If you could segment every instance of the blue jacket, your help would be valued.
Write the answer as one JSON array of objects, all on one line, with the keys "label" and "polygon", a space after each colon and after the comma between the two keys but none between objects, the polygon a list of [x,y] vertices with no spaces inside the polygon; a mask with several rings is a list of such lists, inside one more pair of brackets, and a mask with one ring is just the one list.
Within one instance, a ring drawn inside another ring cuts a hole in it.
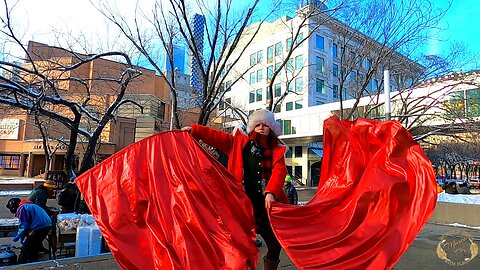
[{"label": "blue jacket", "polygon": [[28,201],[23,201],[20,205],[16,213],[19,220],[19,229],[17,235],[13,240],[17,241],[26,237],[30,232],[49,227],[52,225],[52,221],[44,209],[37,205],[33,203]]}]

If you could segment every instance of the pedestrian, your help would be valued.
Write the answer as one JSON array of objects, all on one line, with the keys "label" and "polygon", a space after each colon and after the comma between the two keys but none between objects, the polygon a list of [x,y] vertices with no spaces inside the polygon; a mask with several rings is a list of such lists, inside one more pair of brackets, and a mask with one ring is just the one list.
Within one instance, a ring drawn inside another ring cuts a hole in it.
[{"label": "pedestrian", "polygon": [[277,201],[289,203],[283,191],[283,185],[287,172],[284,158],[286,147],[279,144],[278,137],[281,133],[280,125],[275,121],[273,113],[264,109],[255,111],[250,117],[247,126],[247,135],[238,129],[232,134],[196,124],[182,128],[182,130],[191,132],[193,137],[225,153],[228,157],[228,169],[238,180],[242,181],[246,194],[252,202],[256,225],[257,233],[261,235],[267,246],[267,253],[263,258],[265,270],[278,269],[281,246],[273,232],[267,213],[271,208],[273,202]]},{"label": "pedestrian", "polygon": [[57,196],[57,202],[61,207],[61,213],[73,213],[75,209],[75,204],[78,193],[78,189],[75,183],[74,182],[70,182],[66,184],[64,189],[60,191],[58,195]]},{"label": "pedestrian", "polygon": [[285,179],[285,183],[284,190],[286,195],[288,199],[290,204],[295,205],[299,204],[298,203],[298,195],[296,189],[293,184],[292,184],[290,175],[287,174],[286,178]]},{"label": "pedestrian", "polygon": [[22,245],[20,253],[17,262],[20,264],[34,262],[38,261],[38,255],[42,247],[42,242],[46,237],[50,229],[52,222],[45,210],[39,206],[28,200],[21,201],[20,198],[11,198],[7,203],[6,207],[19,219],[19,228],[17,234],[13,239],[14,242],[20,241]]},{"label": "pedestrian", "polygon": [[455,181],[451,181],[453,182],[446,183],[445,188],[445,192],[449,194],[457,194],[459,193],[457,189],[456,183]]},{"label": "pedestrian", "polygon": [[464,183],[460,183],[457,188],[458,194],[471,194],[470,190],[465,182]]},{"label": "pedestrian", "polygon": [[50,180],[46,180],[45,182],[34,189],[28,196],[28,200],[29,200],[35,204],[39,205],[41,207],[50,215],[50,211],[46,205],[48,199],[52,193],[54,188],[55,188],[56,184],[54,181]]}]

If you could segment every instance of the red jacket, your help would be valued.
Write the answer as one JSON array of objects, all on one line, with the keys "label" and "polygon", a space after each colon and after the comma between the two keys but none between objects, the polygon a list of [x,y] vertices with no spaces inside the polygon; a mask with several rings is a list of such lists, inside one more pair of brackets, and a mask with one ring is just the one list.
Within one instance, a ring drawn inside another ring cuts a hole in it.
[{"label": "red jacket", "polygon": [[[249,140],[248,136],[237,130],[234,135],[222,131],[195,124],[192,127],[192,136],[196,139],[201,140],[205,143],[221,151],[229,156],[228,167],[229,172],[237,179],[241,182],[243,179],[243,159],[242,152],[244,148]],[[272,166],[272,174],[265,189],[265,193],[272,193],[275,197],[277,201],[284,203],[288,203],[288,200],[283,190],[284,182],[287,173],[284,156],[287,147],[278,145],[273,149]]]}]

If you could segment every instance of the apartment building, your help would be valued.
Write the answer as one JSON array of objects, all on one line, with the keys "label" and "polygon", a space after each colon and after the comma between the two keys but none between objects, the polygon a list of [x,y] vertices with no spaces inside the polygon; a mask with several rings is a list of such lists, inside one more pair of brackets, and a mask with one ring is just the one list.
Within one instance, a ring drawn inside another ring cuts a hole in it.
[{"label": "apartment building", "polygon": [[[308,2],[298,10],[295,17],[285,16],[272,22],[266,22],[251,25],[244,33],[245,40],[260,27],[253,41],[240,56],[241,48],[237,48],[238,56],[231,59],[241,58],[227,78],[225,87],[232,89],[224,97],[218,111],[219,115],[235,117],[233,110],[229,110],[225,103],[249,113],[261,108],[266,108],[271,98],[276,105],[274,111],[282,126],[283,133],[280,137],[289,147],[287,158],[288,171],[300,182],[307,185],[316,185],[318,181],[322,154],[322,121],[331,113],[323,109],[331,104],[363,96],[366,88],[370,93],[381,93],[383,88],[383,69],[390,69],[392,74],[391,87],[393,91],[412,85],[414,75],[422,70],[421,66],[398,53],[386,50],[385,46],[347,26],[327,13],[319,14],[308,19],[302,24],[304,16],[312,7]],[[272,83],[273,93],[271,97],[267,87]]]}]

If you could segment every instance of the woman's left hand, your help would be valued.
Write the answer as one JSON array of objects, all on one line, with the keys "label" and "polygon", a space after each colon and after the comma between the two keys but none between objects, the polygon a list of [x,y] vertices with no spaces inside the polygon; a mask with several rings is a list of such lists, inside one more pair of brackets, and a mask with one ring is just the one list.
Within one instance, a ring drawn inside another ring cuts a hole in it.
[{"label": "woman's left hand", "polygon": [[268,212],[271,209],[272,203],[276,201],[275,196],[271,193],[267,193],[265,197],[265,206]]}]

